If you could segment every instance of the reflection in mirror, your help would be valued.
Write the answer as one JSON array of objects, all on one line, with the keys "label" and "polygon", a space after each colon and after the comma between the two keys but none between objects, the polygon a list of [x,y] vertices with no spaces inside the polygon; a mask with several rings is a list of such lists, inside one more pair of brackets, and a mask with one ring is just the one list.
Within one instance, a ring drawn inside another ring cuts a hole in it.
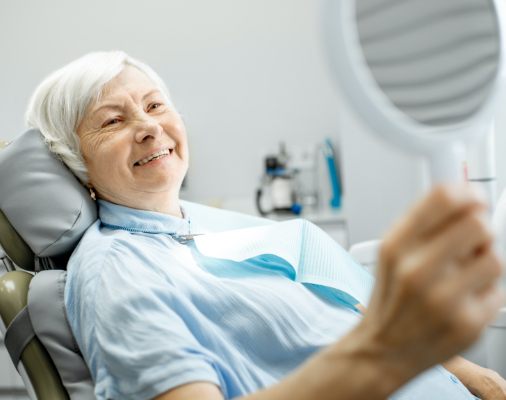
[{"label": "reflection in mirror", "polygon": [[481,0],[393,0],[356,0],[357,30],[364,58],[378,86],[398,109],[420,123],[438,126],[459,123],[473,115],[482,106],[489,95],[497,73],[500,57],[499,29],[493,3]]}]

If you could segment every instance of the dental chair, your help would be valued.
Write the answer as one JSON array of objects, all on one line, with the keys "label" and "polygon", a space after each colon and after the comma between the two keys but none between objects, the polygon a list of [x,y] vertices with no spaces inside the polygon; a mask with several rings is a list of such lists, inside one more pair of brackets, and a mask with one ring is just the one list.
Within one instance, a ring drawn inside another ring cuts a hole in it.
[{"label": "dental chair", "polygon": [[[66,316],[63,297],[66,278],[66,265],[71,253],[88,227],[97,219],[96,206],[85,189],[74,176],[48,149],[38,131],[30,130],[19,137],[0,152],[0,331],[3,335],[6,348],[27,389],[30,398],[41,400],[56,400],[65,399],[88,400],[95,399],[93,382],[90,373],[71,332]],[[183,208],[207,231],[219,231],[269,224],[270,220],[182,201]]]},{"label": "dental chair", "polygon": [[63,305],[63,290],[66,278],[66,262],[72,250],[86,229],[96,218],[96,209],[94,204],[86,198],[87,192],[61,163],[50,154],[37,131],[28,131],[0,152],[0,244],[5,253],[4,262],[7,272],[0,277],[0,328],[4,334],[4,342],[11,359],[21,376],[31,398],[43,400],[78,399],[94,399],[92,381],[87,367],[74,340],[67,322]]}]

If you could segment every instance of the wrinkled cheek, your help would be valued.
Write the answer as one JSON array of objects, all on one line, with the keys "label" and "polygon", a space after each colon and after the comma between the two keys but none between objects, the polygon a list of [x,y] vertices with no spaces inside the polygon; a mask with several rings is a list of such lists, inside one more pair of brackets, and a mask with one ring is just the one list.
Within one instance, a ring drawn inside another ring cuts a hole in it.
[{"label": "wrinkled cheek", "polygon": [[107,158],[103,158],[99,156],[95,156],[92,161],[89,162],[88,173],[89,171],[89,178],[92,183],[94,182],[98,185],[103,186],[107,186],[109,182],[115,182],[116,170],[115,172],[114,164],[110,162]]},{"label": "wrinkled cheek", "polygon": [[80,138],[80,146],[82,153],[90,158],[93,157],[94,159],[96,155],[102,147],[108,136],[109,135],[100,135],[96,133],[94,134],[90,133],[84,138]]}]

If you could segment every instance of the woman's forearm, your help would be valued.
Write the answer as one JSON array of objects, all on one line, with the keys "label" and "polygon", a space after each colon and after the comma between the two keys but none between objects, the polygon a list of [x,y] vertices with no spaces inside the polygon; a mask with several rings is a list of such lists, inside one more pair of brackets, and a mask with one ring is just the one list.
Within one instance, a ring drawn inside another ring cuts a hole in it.
[{"label": "woman's forearm", "polygon": [[445,368],[456,376],[463,384],[469,388],[469,383],[471,377],[474,372],[472,367],[477,366],[460,356],[456,356],[451,359],[447,361],[442,364]]},{"label": "woman's forearm", "polygon": [[483,399],[506,399],[506,380],[496,372],[490,369],[482,367],[460,356],[457,356],[442,364],[444,367],[458,377],[461,382],[476,396]]}]

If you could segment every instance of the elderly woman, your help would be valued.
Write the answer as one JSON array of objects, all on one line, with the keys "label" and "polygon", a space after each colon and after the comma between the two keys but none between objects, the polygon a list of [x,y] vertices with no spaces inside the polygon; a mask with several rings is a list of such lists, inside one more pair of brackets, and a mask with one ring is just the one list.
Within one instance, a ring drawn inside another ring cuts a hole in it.
[{"label": "elderly woman", "polygon": [[[99,220],[90,227],[69,261],[65,300],[69,321],[96,385],[95,393],[98,399],[217,399],[237,397],[256,399],[414,399],[470,399],[475,398],[461,382],[482,398],[506,399],[506,384],[498,375],[459,358],[448,359],[471,344],[494,315],[503,299],[494,285],[502,269],[492,245],[493,238],[483,217],[486,206],[479,196],[466,186],[437,188],[411,210],[387,235],[381,249],[378,278],[368,309],[364,315],[280,274],[276,268],[259,259],[239,275],[222,266],[213,268],[197,263],[189,246],[179,240],[181,235],[198,232],[198,222],[180,208],[179,191],[188,166],[189,153],[184,123],[175,108],[161,79],[147,66],[118,51],[88,54],[52,74],[35,90],[27,114],[28,124],[42,132],[51,150],[58,155],[90,191],[98,203]],[[448,369],[432,365],[445,362]]]}]

